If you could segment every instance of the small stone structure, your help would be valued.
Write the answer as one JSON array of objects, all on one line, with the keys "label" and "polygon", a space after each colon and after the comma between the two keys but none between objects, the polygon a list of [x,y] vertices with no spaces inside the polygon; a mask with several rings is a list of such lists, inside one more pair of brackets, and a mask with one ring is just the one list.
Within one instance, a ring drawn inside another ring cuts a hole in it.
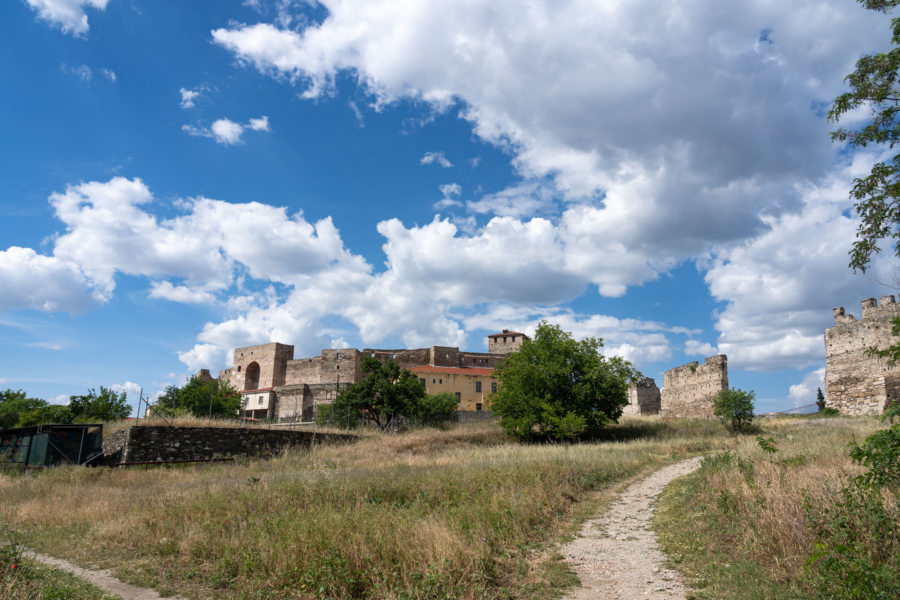
[{"label": "small stone structure", "polygon": [[838,307],[833,310],[835,325],[825,330],[826,365],[825,388],[827,405],[849,415],[879,415],[884,411],[889,399],[900,398],[900,365],[888,366],[887,361],[865,354],[869,348],[885,348],[900,341],[897,337],[892,335],[892,319],[900,317],[900,306],[892,295],[881,297],[879,304],[874,298],[862,299],[862,319],[858,322],[853,315],[845,314],[844,307]]},{"label": "small stone structure", "polygon": [[250,456],[263,457],[275,455],[283,449],[289,447],[307,447],[315,443],[338,443],[356,440],[354,435],[254,428],[134,426],[111,435],[103,444],[106,465],[140,462],[198,461],[222,457],[239,456]]},{"label": "small stone structure", "polygon": [[628,389],[628,398],[629,402],[623,411],[623,415],[636,416],[640,416],[655,415],[659,414],[661,406],[661,393],[653,378],[643,377],[630,383]]},{"label": "small stone structure", "polygon": [[661,393],[661,414],[667,418],[713,417],[713,400],[719,391],[728,389],[727,360],[726,354],[706,358],[702,365],[695,361],[678,367],[665,372],[663,386]]}]

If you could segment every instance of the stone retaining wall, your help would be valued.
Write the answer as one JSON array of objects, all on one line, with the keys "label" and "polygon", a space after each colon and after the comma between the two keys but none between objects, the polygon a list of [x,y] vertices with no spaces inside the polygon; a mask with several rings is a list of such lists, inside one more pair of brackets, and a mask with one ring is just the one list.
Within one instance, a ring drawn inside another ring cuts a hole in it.
[{"label": "stone retaining wall", "polygon": [[198,460],[232,456],[274,456],[286,447],[307,446],[317,443],[341,443],[356,440],[356,436],[346,434],[318,433],[311,431],[292,431],[249,428],[218,428],[151,426],[134,426],[123,432],[118,432],[104,443],[104,452],[107,457],[107,464],[135,462],[154,462]]}]

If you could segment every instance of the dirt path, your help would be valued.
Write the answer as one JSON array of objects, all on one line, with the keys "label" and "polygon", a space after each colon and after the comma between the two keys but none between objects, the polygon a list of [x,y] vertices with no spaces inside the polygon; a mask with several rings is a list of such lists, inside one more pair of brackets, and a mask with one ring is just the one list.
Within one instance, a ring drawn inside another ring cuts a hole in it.
[{"label": "dirt path", "polygon": [[702,457],[696,457],[662,468],[646,478],[631,485],[618,495],[610,505],[604,516],[587,521],[576,539],[560,549],[566,561],[572,563],[583,586],[570,593],[565,600],[612,599],[685,599],[685,588],[676,572],[664,566],[666,557],[658,547],[655,533],[650,528],[655,509],[653,505],[665,486],[678,477],[688,474],[699,467]]},{"label": "dirt path", "polygon": [[[118,596],[125,600],[160,600],[164,599],[155,590],[133,586],[122,582],[112,576],[109,570],[100,571],[84,569],[66,561],[26,550],[23,555],[28,558],[70,573],[88,582],[104,591]],[[165,600],[184,600],[178,597],[169,596]]]}]

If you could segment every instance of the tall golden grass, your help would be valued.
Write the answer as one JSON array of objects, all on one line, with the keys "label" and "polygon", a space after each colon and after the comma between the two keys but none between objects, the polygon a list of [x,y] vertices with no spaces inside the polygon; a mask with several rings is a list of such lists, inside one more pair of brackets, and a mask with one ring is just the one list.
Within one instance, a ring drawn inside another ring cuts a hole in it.
[{"label": "tall golden grass", "polygon": [[662,546],[693,580],[695,598],[816,598],[809,574],[809,562],[817,541],[816,531],[810,520],[810,510],[840,502],[840,489],[861,469],[849,457],[849,443],[861,441],[881,426],[875,418],[842,418],[828,419],[771,419],[762,421],[762,437],[774,440],[775,453],[766,451],[754,435],[740,436],[731,453],[706,460],[700,471],[671,485],[663,494],[657,519]]},{"label": "tall golden grass", "polygon": [[522,445],[510,443],[494,424],[464,425],[447,431],[429,430],[365,437],[355,444],[291,451],[276,459],[200,467],[117,470],[60,468],[22,476],[0,476],[0,520],[19,529],[28,545],[82,564],[112,568],[126,580],[196,598],[477,598],[536,597],[549,594],[537,557],[560,533],[577,508],[593,498],[594,492],[671,459],[733,445],[733,441],[715,421],[671,422],[632,419],[607,431],[608,441],[575,445]]}]

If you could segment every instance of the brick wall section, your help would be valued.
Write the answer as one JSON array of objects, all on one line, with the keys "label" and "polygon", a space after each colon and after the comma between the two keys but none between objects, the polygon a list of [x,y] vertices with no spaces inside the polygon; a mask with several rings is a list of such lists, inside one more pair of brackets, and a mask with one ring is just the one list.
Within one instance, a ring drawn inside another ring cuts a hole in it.
[{"label": "brick wall section", "polygon": [[629,404],[623,409],[623,414],[632,416],[651,415],[656,415],[660,413],[661,403],[661,394],[659,389],[652,378],[644,377],[630,384],[628,390],[628,396]]},{"label": "brick wall section", "polygon": [[249,428],[221,428],[142,426],[133,426],[125,434],[124,447],[117,462],[160,462],[178,460],[202,460],[236,455],[262,457],[277,455],[284,447],[309,446],[315,443],[340,443],[353,441],[357,438],[353,435]]},{"label": "brick wall section", "polygon": [[727,358],[724,354],[705,358],[705,363],[700,364],[696,361],[665,372],[663,387],[661,394],[661,414],[668,418],[713,417],[713,399],[721,390],[728,389]]},{"label": "brick wall section", "polygon": [[862,301],[862,319],[858,322],[853,315],[846,315],[843,306],[833,310],[835,325],[825,331],[826,364],[825,391],[827,405],[849,415],[878,415],[883,412],[889,398],[900,398],[900,364],[890,368],[884,360],[864,354],[871,347],[884,348],[900,341],[891,333],[892,327],[891,320],[900,316],[900,306],[893,296],[883,296],[878,304],[873,297]]}]

